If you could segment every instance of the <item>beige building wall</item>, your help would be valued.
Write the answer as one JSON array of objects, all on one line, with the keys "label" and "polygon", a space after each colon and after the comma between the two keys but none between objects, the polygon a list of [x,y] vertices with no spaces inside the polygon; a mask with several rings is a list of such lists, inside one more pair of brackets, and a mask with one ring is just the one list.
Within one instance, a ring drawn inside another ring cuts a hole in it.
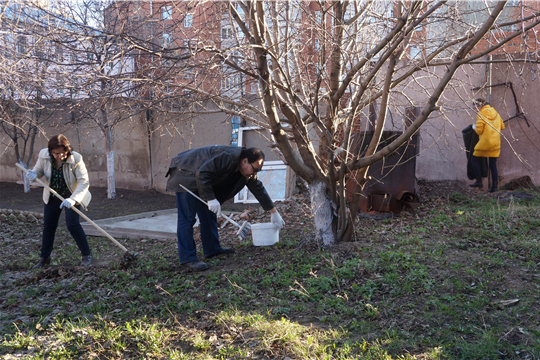
[{"label": "beige building wall", "polygon": [[[214,114],[181,121],[173,114],[164,119],[158,119],[158,128],[154,132],[149,142],[147,126],[142,114],[125,121],[116,126],[114,133],[114,145],[115,181],[118,188],[141,190],[152,188],[164,192],[166,187],[165,175],[168,170],[171,159],[181,152],[191,148],[214,144],[230,145],[232,128],[226,114]],[[48,138],[60,133],[66,135],[75,150],[81,153],[89,172],[91,186],[107,187],[107,169],[105,147],[105,139],[102,132],[92,122],[81,122],[74,124],[58,123],[42,128],[36,140],[34,154],[29,167],[34,167],[40,149],[47,147]],[[14,182],[22,179],[20,170],[15,167],[16,160],[12,142],[4,133],[0,133],[0,181]]]},{"label": "beige building wall", "polygon": [[[491,99],[491,104],[505,121],[517,114],[512,92],[507,86],[500,86],[473,90],[489,83],[494,84],[512,82],[518,103],[531,126],[527,127],[525,120],[521,118],[514,118],[505,123],[507,128],[502,132],[501,154],[497,164],[502,185],[515,178],[528,175],[535,185],[540,185],[540,100],[540,80],[532,81],[534,75],[530,66],[511,67],[499,65],[489,66],[480,64],[473,66],[463,66],[457,73],[451,85],[447,87],[438,105],[442,106],[442,111],[433,112],[420,131],[420,153],[418,157],[416,175],[418,179],[433,180],[456,180],[469,182],[466,170],[467,161],[462,134],[462,130],[476,121],[476,115],[472,108],[470,99],[480,97]],[[416,78],[420,85],[429,89],[436,78],[442,75],[445,70],[443,66],[436,71]],[[419,106],[425,104],[426,96],[419,91],[414,93],[409,90],[405,95]],[[404,103],[403,106],[411,106]]]},{"label": "beige building wall", "polygon": [[[494,65],[492,83],[497,84],[511,82],[515,93],[518,105],[528,121],[522,118],[514,118],[505,123],[506,128],[502,133],[501,153],[498,164],[503,171],[502,174],[504,179],[503,183],[509,180],[523,176],[530,176],[536,186],[540,186],[540,74],[537,66],[529,63],[522,63],[511,66],[504,64]],[[514,116],[518,113],[511,89],[505,86],[492,87],[491,102],[504,120]],[[536,68],[536,76],[531,70],[532,65]]]},{"label": "beige building wall", "polygon": [[[490,79],[492,84],[512,82],[518,102],[529,123],[529,128],[523,118],[515,118],[508,121],[503,132],[502,149],[498,165],[501,184],[528,174],[536,185],[540,185],[540,84],[538,76],[534,81],[530,65],[522,64],[518,66],[494,65],[490,71],[486,65],[466,66],[459,69],[452,85],[446,89],[439,103],[443,111],[433,113],[420,130],[420,153],[417,159],[416,175],[418,179],[433,180],[459,180],[468,182],[466,171],[466,155],[461,131],[476,119],[469,99],[482,96],[491,99],[492,105],[504,120],[517,114],[512,93],[507,86],[494,87],[489,90],[472,90]],[[180,121],[178,115],[169,115],[166,119],[156,119],[156,129],[149,140],[146,123],[142,115],[129,119],[116,127],[114,137],[115,180],[118,188],[142,190],[152,188],[164,193],[167,180],[165,176],[172,158],[187,149],[214,144],[230,145],[232,128],[227,115],[216,113]],[[91,186],[106,187],[107,181],[105,142],[103,134],[93,123],[80,121],[77,125],[59,123],[42,130],[37,138],[31,167],[35,164],[39,149],[46,147],[48,138],[58,133],[64,133],[72,143],[75,150],[81,153],[89,170]],[[14,182],[22,179],[20,172],[14,165],[16,161],[12,143],[3,132],[0,136],[0,181]],[[410,106],[422,106],[426,101],[426,94],[416,91],[407,90],[405,96],[397,99],[399,111],[394,113],[386,126],[388,130],[403,129],[404,108]],[[418,74],[417,80],[420,85],[429,88],[436,82],[430,76],[437,77],[446,70],[441,66],[435,73]],[[271,152],[267,144],[259,146],[266,152]]]}]

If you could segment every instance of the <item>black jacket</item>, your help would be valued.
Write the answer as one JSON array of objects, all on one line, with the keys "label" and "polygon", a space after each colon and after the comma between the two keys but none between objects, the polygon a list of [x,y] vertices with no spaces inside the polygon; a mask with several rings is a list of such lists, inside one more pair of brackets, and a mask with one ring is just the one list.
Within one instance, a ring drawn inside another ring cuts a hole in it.
[{"label": "black jacket", "polygon": [[191,191],[197,191],[202,198],[208,201],[216,198],[221,204],[236,195],[246,185],[266,211],[275,207],[262,183],[255,173],[249,180],[240,174],[238,167],[243,147],[212,145],[188,150],[177,155],[172,161],[166,176],[170,176],[167,182],[167,191],[186,192],[178,184],[180,183]]}]

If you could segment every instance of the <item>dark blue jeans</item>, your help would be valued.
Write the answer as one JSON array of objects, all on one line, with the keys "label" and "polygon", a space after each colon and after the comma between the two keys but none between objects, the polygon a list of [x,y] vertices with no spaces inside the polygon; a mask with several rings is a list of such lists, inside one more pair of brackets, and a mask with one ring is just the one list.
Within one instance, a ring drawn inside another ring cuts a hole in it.
[{"label": "dark blue jeans", "polygon": [[[473,171],[476,179],[481,181],[482,176],[481,175],[481,158],[473,155],[471,161],[471,163],[473,167]],[[498,174],[497,167],[496,163],[498,158],[490,157],[489,159],[488,157],[489,164],[489,168],[491,173],[492,179],[492,183],[494,182],[498,182]]]},{"label": "dark blue jeans", "polygon": [[[42,241],[41,256],[43,258],[49,257],[53,249],[55,238],[55,233],[58,226],[60,216],[63,209],[60,209],[61,200],[51,195],[48,204],[45,204],[44,209],[44,224]],[[65,209],[65,217],[67,228],[74,239],[83,256],[91,255],[91,253],[85,233],[81,225],[80,226],[79,214],[71,209]],[[80,209],[79,204],[76,209]]]},{"label": "dark blue jeans", "polygon": [[176,195],[178,214],[177,225],[177,230],[178,252],[180,264],[184,264],[190,262],[198,260],[196,247],[193,235],[193,227],[196,221],[196,213],[199,217],[201,238],[203,253],[205,257],[218,253],[222,249],[219,240],[216,214],[210,211],[206,205],[188,193],[181,193],[177,192]]}]

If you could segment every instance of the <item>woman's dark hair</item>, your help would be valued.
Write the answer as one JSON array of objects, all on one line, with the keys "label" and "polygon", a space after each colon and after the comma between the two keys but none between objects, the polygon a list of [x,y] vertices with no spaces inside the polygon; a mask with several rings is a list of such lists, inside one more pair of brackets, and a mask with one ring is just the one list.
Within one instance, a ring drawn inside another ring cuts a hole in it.
[{"label": "woman's dark hair", "polygon": [[73,149],[69,141],[63,134],[59,134],[49,139],[48,146],[49,153],[50,153],[52,157],[52,150],[63,147],[66,152],[67,152],[67,156],[70,156]]},{"label": "woman's dark hair", "polygon": [[242,160],[247,157],[249,163],[252,163],[260,159],[265,159],[265,155],[264,154],[260,149],[253,147],[247,149],[243,148],[240,155],[240,160]]},{"label": "woman's dark hair", "polygon": [[489,104],[485,99],[481,98],[478,98],[473,100],[473,105],[477,106],[481,106],[482,107]]}]

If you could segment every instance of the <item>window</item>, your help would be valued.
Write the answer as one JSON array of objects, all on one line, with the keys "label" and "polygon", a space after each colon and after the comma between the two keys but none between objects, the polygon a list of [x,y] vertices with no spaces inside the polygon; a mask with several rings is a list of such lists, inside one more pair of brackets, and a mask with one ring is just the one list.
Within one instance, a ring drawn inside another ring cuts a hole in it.
[{"label": "window", "polygon": [[225,89],[230,89],[232,86],[232,82],[231,77],[225,76],[222,80],[222,88]]},{"label": "window", "polygon": [[193,14],[186,14],[185,18],[184,19],[184,26],[185,28],[189,27],[193,27]]},{"label": "window", "polygon": [[518,0],[510,0],[507,2],[507,6],[511,7],[515,7],[520,5],[520,1]]},{"label": "window", "polygon": [[163,33],[163,47],[169,47],[172,42],[172,35],[168,33]]},{"label": "window", "polygon": [[239,77],[236,75],[224,75],[224,76],[222,79],[222,89],[226,90],[225,91],[229,90],[234,87],[239,85],[240,84]]},{"label": "window", "polygon": [[257,94],[259,89],[259,85],[258,82],[252,82],[248,84],[245,86],[249,86],[249,93],[253,94]]},{"label": "window", "polygon": [[227,39],[232,38],[232,29],[230,28],[222,28],[221,35],[222,40],[223,40]]},{"label": "window", "polygon": [[55,59],[58,61],[62,62],[63,60],[63,49],[61,45],[60,44],[56,44],[55,51]]},{"label": "window", "polygon": [[186,80],[191,80],[195,78],[196,73],[193,68],[187,68],[182,71],[183,77]]},{"label": "window", "polygon": [[175,63],[176,62],[172,59],[167,58],[163,59],[163,65],[166,67],[171,68],[169,67],[174,67]]},{"label": "window", "polygon": [[45,58],[45,54],[43,50],[43,47],[41,42],[39,42],[35,44],[34,49],[34,53],[37,58],[41,59]]},{"label": "window", "polygon": [[165,80],[165,83],[164,92],[169,94],[174,92],[173,80],[171,79],[167,79],[169,80]]},{"label": "window", "polygon": [[78,84],[76,80],[72,78],[72,79],[69,80],[69,86],[70,94],[73,95],[77,95],[78,93]]},{"label": "window", "polygon": [[161,19],[164,20],[172,20],[172,6],[163,6],[161,9]]},{"label": "window", "polygon": [[231,117],[232,132],[232,136],[231,145],[234,146],[238,146],[238,136],[240,125],[240,117],[236,115],[235,115]]},{"label": "window", "polygon": [[420,47],[418,46],[410,46],[410,58],[413,59],[417,58],[420,55],[421,51]]},{"label": "window", "polygon": [[17,52],[22,54],[26,52],[26,38],[23,36],[19,36],[17,40],[17,44],[16,49],[17,47]]},{"label": "window", "polygon": [[314,48],[316,51],[320,51],[321,49],[321,47],[320,42],[318,38],[315,38],[314,43]]},{"label": "window", "polygon": [[320,11],[315,11],[314,17],[314,21],[317,23],[320,23],[321,22],[322,12]]}]

